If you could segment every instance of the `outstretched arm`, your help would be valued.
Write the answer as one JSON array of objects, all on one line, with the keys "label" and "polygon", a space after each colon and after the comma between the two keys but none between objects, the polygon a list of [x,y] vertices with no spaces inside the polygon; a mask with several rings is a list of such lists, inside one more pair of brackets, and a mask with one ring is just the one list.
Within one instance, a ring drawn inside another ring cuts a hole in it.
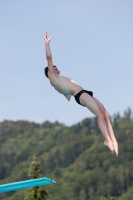
[{"label": "outstretched arm", "polygon": [[48,64],[48,69],[51,74],[55,73],[53,71],[53,67],[52,56],[49,44],[50,42],[53,37],[48,38],[48,33],[46,32],[44,37],[45,43],[46,53],[46,57]]}]

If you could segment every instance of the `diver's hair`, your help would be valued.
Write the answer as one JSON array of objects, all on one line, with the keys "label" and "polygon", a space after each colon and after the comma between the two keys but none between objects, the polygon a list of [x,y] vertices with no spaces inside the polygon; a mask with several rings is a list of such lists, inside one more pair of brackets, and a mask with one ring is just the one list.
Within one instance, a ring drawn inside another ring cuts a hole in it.
[{"label": "diver's hair", "polygon": [[[48,67],[46,67],[47,68],[44,68],[45,75],[48,79],[49,78],[48,75]],[[53,67],[56,67],[54,64]]]}]

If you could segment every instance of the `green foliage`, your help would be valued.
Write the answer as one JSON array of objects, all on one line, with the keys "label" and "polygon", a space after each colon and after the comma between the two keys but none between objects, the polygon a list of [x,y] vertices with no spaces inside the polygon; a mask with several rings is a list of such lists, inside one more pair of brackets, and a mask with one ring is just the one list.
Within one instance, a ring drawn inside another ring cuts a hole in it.
[{"label": "green foliage", "polygon": [[133,186],[131,187],[124,193],[119,197],[118,198],[117,200],[132,200],[133,198]]},{"label": "green foliage", "polygon": [[[46,200],[46,198],[48,195],[48,194],[43,187],[37,186],[38,187],[34,187],[30,189],[29,190],[29,191],[24,199],[25,200]],[[29,170],[29,176],[33,179],[40,178],[40,173],[39,175],[40,169],[40,164],[37,159],[38,158],[34,157]]]},{"label": "green foliage", "polygon": [[[64,125],[57,122],[53,123],[48,122],[48,121],[41,124],[32,123],[24,121],[19,121],[15,122],[11,121],[5,121],[0,123],[0,184],[14,182],[28,179],[27,170],[32,159],[35,155],[39,160],[42,167],[42,174],[57,181],[56,185],[46,186],[47,191],[51,194],[54,200],[78,200],[82,199],[93,200],[97,200],[100,196],[107,197],[109,195],[113,197],[117,196],[117,200],[128,200],[132,199],[133,193],[133,148],[133,122],[132,113],[130,109],[125,112],[123,117],[118,113],[111,118],[114,130],[119,146],[119,156],[112,155],[107,147],[103,145],[103,139],[97,127],[96,118],[88,118],[70,127]],[[0,200],[23,200],[25,195],[25,190],[19,191],[0,194]],[[38,161],[33,160],[31,168],[29,172],[30,177],[36,177],[40,174],[40,170]],[[33,171],[37,171],[34,176]]]},{"label": "green foliage", "polygon": [[40,169],[40,164],[36,157],[34,157],[32,163],[31,161],[31,165],[29,171],[29,177],[31,177],[33,179],[40,178],[40,173],[39,175]]},{"label": "green foliage", "polygon": [[118,198],[116,197],[110,197],[112,196],[104,197],[103,196],[98,199],[100,200],[116,200]]}]

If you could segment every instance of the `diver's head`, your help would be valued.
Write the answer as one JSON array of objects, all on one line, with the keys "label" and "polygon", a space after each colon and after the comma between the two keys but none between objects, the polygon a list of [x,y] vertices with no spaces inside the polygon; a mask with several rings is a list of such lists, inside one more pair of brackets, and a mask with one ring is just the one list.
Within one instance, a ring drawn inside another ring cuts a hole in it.
[{"label": "diver's head", "polygon": [[[53,66],[53,70],[55,75],[58,74],[59,76],[60,72],[56,66],[54,64]],[[47,66],[44,70],[45,74],[46,77],[49,78],[48,75],[48,68]]]}]

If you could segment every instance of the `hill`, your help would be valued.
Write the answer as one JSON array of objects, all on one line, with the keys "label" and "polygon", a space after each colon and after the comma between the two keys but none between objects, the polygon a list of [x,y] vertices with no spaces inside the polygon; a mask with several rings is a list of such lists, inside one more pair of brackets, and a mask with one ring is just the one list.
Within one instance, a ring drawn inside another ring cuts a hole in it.
[{"label": "hill", "polygon": [[[123,116],[116,114],[111,118],[115,134],[119,144],[119,156],[112,155],[107,147],[103,146],[103,138],[97,126],[96,118],[87,118],[80,122],[74,125],[69,127],[59,123],[59,122],[52,123],[48,121],[41,124],[25,121],[4,121],[0,123],[0,184],[1,184],[29,179],[28,172],[30,164],[34,156],[36,156],[40,162],[41,172],[43,175],[51,178],[58,182],[54,185],[50,185],[46,187],[47,191],[52,195],[49,199],[60,200],[96,200],[101,196],[105,196],[109,195],[114,196],[119,196],[118,200],[129,199],[132,194],[133,188],[133,121],[131,109],[128,109]],[[22,191],[11,192],[0,194],[0,200],[23,200],[27,190],[20,190]]]}]

